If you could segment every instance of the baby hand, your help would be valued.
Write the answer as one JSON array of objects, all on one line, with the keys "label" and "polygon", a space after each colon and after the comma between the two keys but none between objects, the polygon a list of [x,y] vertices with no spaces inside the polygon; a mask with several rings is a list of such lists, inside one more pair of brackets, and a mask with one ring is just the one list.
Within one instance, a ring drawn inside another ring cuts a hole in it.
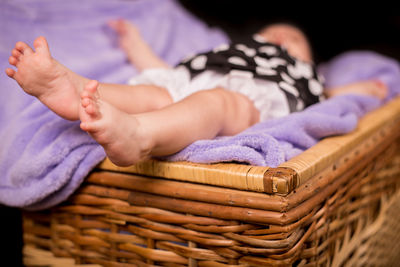
[{"label": "baby hand", "polygon": [[333,88],[327,91],[327,96],[329,97],[346,94],[357,94],[368,95],[376,97],[382,100],[386,98],[388,94],[388,87],[382,81],[375,79],[371,80],[367,80],[353,83],[343,86],[335,88]]}]

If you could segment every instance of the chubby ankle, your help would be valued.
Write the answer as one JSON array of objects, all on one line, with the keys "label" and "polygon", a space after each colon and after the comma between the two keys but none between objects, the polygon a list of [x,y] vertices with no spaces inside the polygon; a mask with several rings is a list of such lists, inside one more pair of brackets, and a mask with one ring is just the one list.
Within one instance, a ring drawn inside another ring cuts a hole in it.
[{"label": "chubby ankle", "polygon": [[67,73],[70,77],[71,82],[73,83],[76,90],[77,95],[80,96],[80,94],[83,90],[85,87],[91,80],[80,75],[74,72]]},{"label": "chubby ankle", "polygon": [[136,137],[137,151],[137,160],[135,160],[135,163],[145,160],[153,156],[153,151],[156,146],[156,144],[154,136],[151,130],[152,129],[147,128],[145,123],[139,118],[135,115],[129,115],[131,116],[135,116],[135,118],[138,124],[137,125],[135,136]]}]

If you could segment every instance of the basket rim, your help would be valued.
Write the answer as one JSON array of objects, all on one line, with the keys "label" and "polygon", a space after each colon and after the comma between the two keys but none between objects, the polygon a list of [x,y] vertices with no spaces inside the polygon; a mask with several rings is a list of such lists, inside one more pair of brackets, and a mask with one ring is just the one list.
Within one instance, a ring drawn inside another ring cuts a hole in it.
[{"label": "basket rim", "polygon": [[275,168],[264,166],[255,166],[236,163],[221,163],[205,164],[186,162],[168,162],[154,159],[150,159],[128,167],[118,167],[107,158],[96,167],[100,170],[111,171],[163,178],[182,181],[256,192],[262,192],[271,194],[286,195],[294,190],[316,175],[336,168],[338,164],[342,164],[362,153],[370,153],[368,148],[372,142],[375,146],[385,142],[389,139],[394,140],[399,136],[400,132],[400,95],[379,108],[368,113],[360,120],[356,129],[350,133],[343,135],[325,138],[312,147],[295,157]]}]

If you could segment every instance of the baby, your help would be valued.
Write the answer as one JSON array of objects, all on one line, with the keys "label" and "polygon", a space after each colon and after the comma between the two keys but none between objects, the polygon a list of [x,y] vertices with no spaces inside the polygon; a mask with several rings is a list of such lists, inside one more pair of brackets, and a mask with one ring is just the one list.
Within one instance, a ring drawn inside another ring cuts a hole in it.
[{"label": "baby", "polygon": [[[81,120],[80,128],[88,133],[104,148],[109,159],[117,165],[124,166],[130,165],[152,156],[163,156],[175,153],[197,140],[208,139],[223,135],[234,135],[260,121],[283,116],[302,109],[323,99],[322,85],[313,65],[311,50],[307,38],[298,28],[287,24],[273,24],[263,29],[246,43],[225,45],[216,48],[212,51],[197,55],[184,61],[175,68],[170,67],[154,53],[141,37],[134,25],[122,20],[116,20],[109,24],[118,33],[121,46],[125,51],[129,60],[143,73],[133,78],[128,85],[99,83],[79,75],[52,58],[47,41],[44,37],[39,37],[33,42],[34,49],[23,42],[16,43],[8,62],[17,68],[6,68],[7,75],[15,80],[25,92],[36,97],[45,105],[58,115],[69,120]],[[387,93],[385,85],[378,81],[363,81],[339,88],[326,91],[326,96],[350,93],[367,94],[383,99]]]}]

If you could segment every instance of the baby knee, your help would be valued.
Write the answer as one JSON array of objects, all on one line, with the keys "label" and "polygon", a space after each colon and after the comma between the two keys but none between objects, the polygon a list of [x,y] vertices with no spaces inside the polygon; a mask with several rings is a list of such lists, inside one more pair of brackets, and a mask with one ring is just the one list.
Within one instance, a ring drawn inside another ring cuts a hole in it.
[{"label": "baby knee", "polygon": [[164,88],[156,86],[154,86],[158,91],[158,97],[153,98],[152,104],[152,110],[155,110],[163,108],[172,104],[173,102],[173,100],[171,96],[168,91]]},{"label": "baby knee", "polygon": [[225,125],[223,134],[230,135],[236,134],[244,130],[258,122],[260,115],[258,110],[250,99],[243,94],[227,90],[223,88],[216,88],[207,91],[212,95],[219,96],[219,103],[220,107],[224,112],[226,125]]}]

